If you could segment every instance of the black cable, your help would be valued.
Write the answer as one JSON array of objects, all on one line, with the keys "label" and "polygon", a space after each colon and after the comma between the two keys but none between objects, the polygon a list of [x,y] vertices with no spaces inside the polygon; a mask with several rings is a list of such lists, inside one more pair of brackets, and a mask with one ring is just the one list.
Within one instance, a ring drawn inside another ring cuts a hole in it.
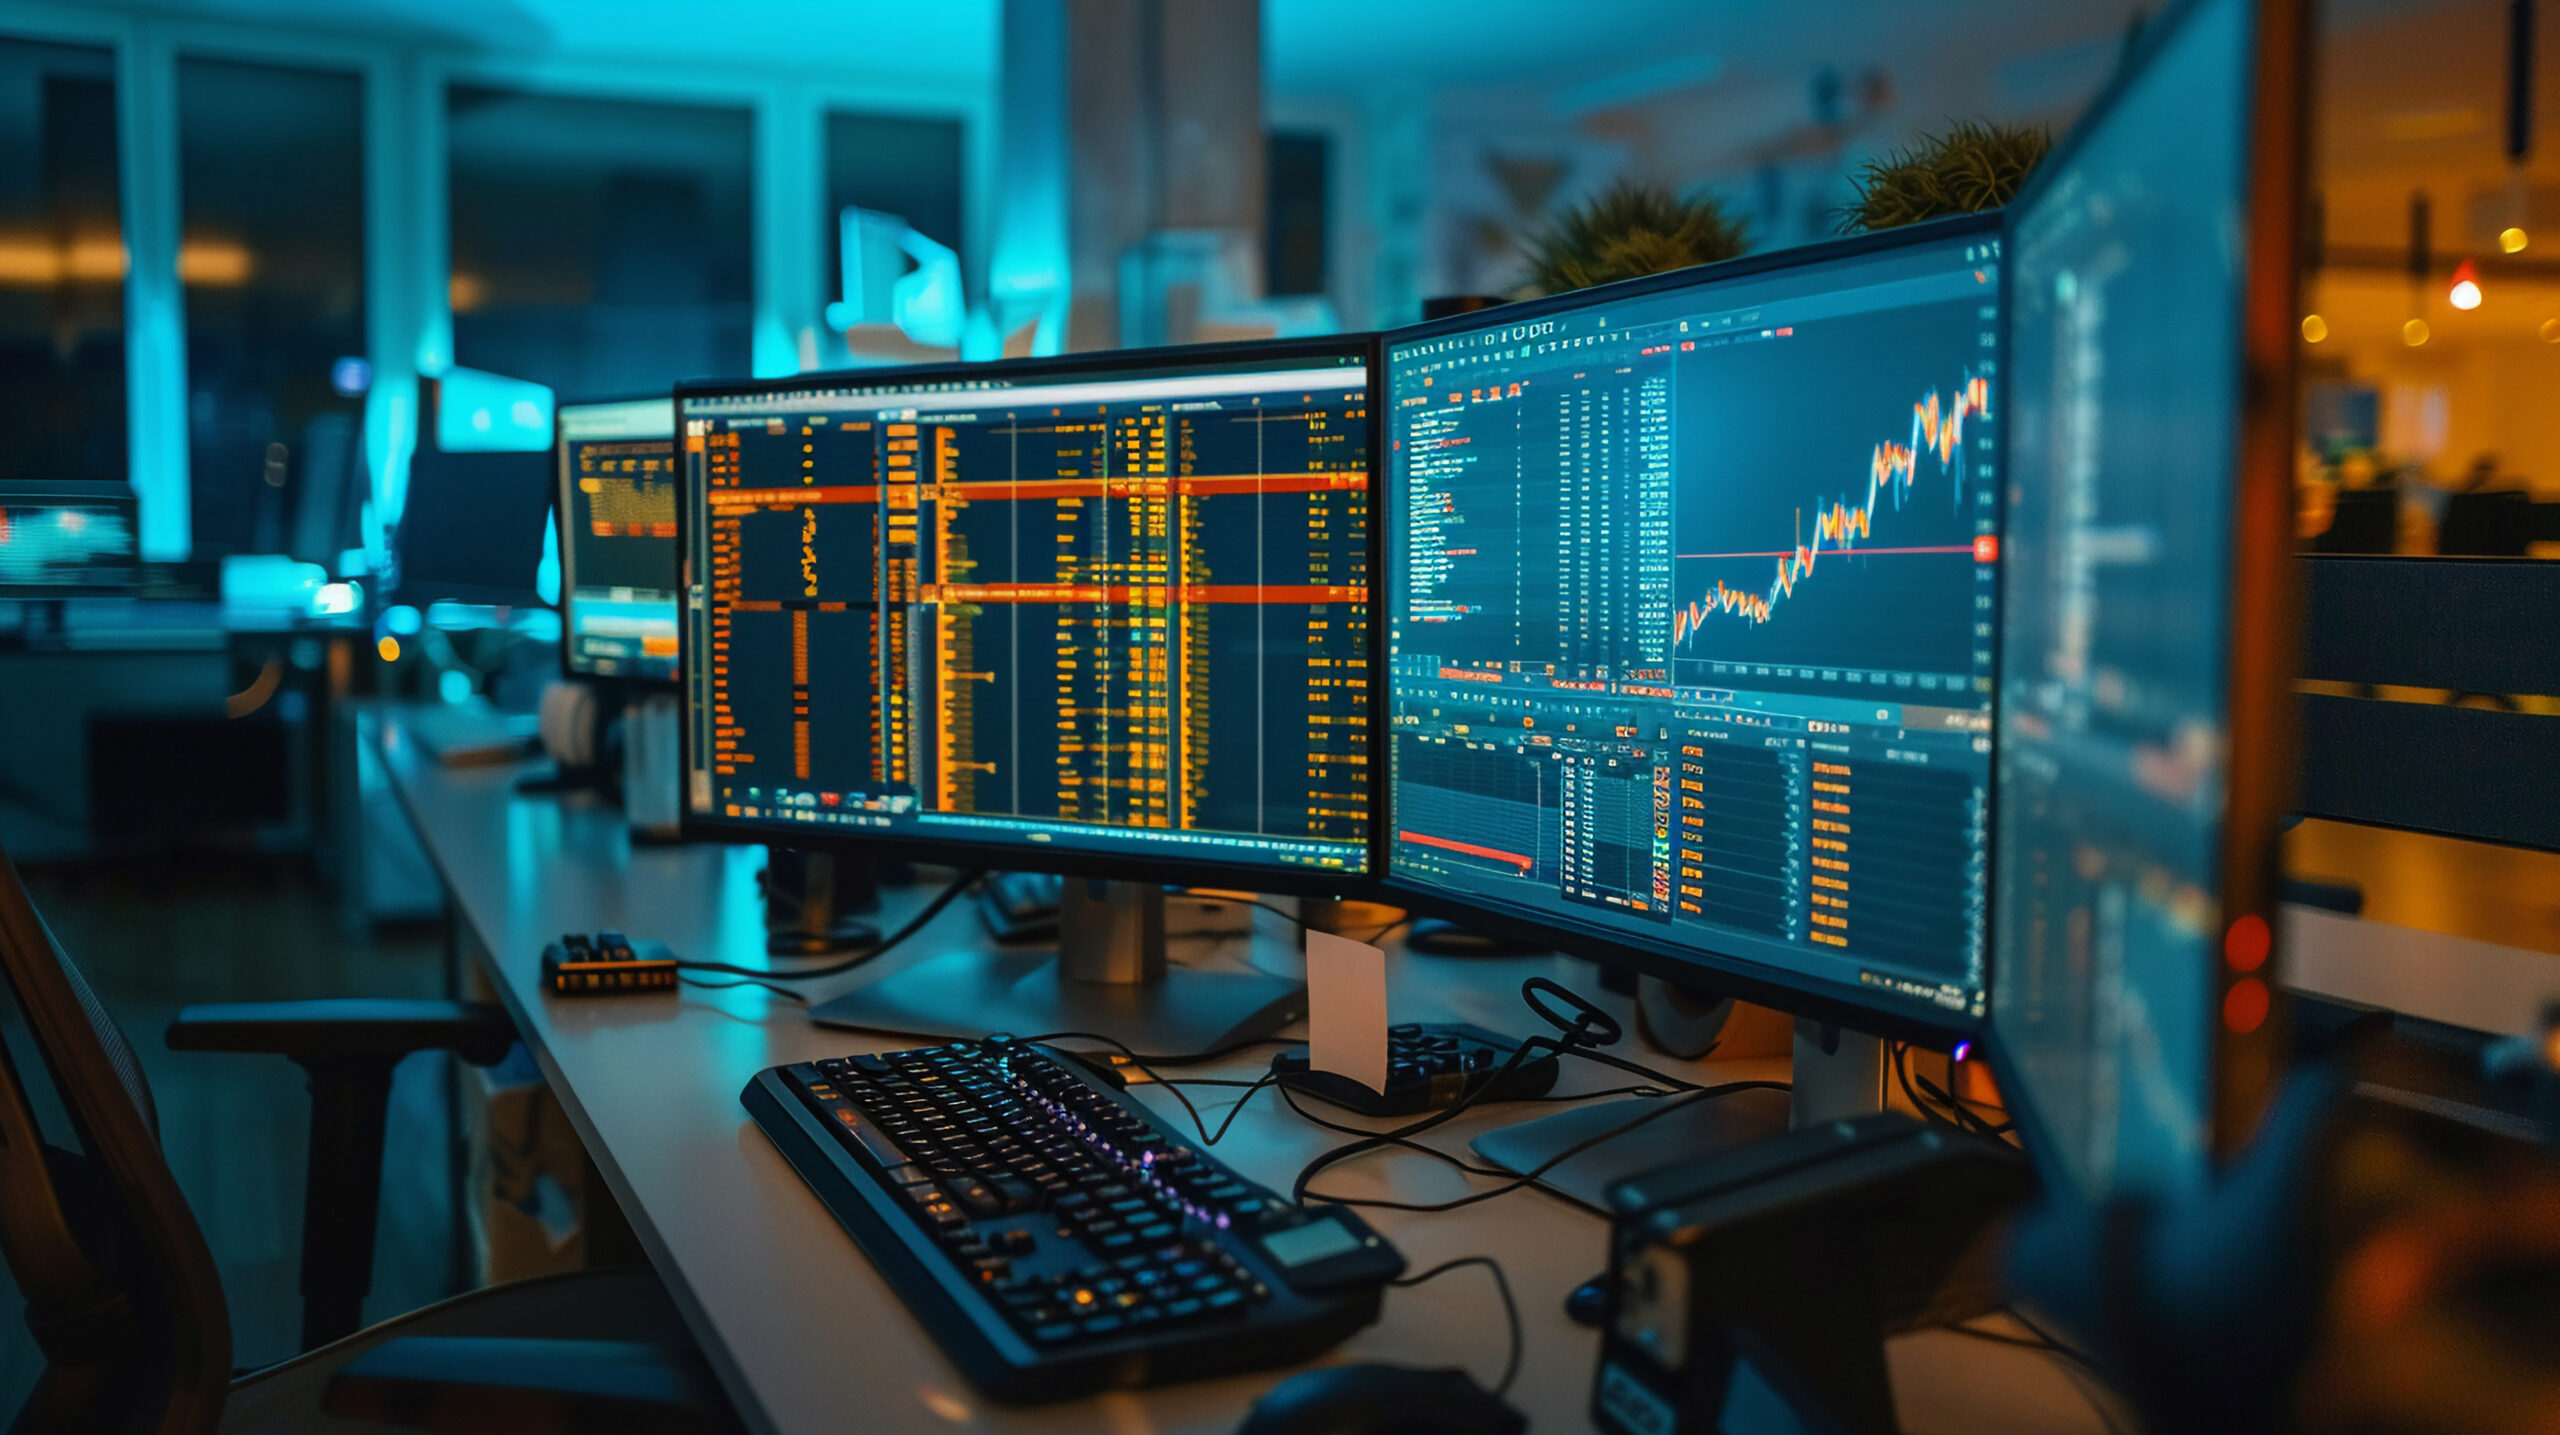
[{"label": "black cable", "polygon": [[1041,1042],[1073,1038],[1099,1042],[1114,1049],[1133,1065],[1171,1067],[1203,1065],[1258,1046],[1272,1045],[1288,1047],[1303,1046],[1303,1040],[1262,1036],[1249,1038],[1201,1053],[1166,1056],[1138,1054],[1117,1039],[1099,1033],[1078,1031],[1064,1031],[1016,1039],[1034,1042]]},{"label": "black cable", "polygon": [[[1474,1165],[1450,1153],[1407,1138],[1396,1138],[1387,1144],[1438,1159],[1467,1173],[1492,1177],[1504,1177],[1512,1174],[1508,1169]],[[1309,1111],[1299,1103],[1294,1091],[1286,1085],[1277,1087],[1283,1101],[1303,1119],[1316,1126],[1342,1134],[1365,1137],[1377,1134],[1361,1128],[1336,1123]]]},{"label": "black cable", "polygon": [[760,987],[804,1006],[808,1004],[808,998],[801,993],[772,981],[749,977],[723,982],[707,982],[679,974],[678,981],[684,985],[707,990],[724,990],[750,986]]},{"label": "black cable", "polygon": [[[1509,1194],[1532,1184],[1564,1162],[1605,1141],[1612,1140],[1670,1112],[1696,1102],[1746,1090],[1789,1090],[1787,1082],[1741,1081],[1701,1089],[1658,1101],[1655,1108],[1625,1124],[1576,1143],[1503,1185],[1440,1203],[1408,1203],[1375,1199],[1317,1195],[1312,1199],[1337,1205],[1431,1213],[1444,1212]],[[1293,1195],[1302,1205],[1307,1198],[1305,1184],[1314,1172],[1303,1172]]]},{"label": "black cable", "polygon": [[1957,1126],[1961,1124],[1939,1111],[1923,1098],[1912,1083],[1907,1065],[1907,1043],[1895,1042],[1892,1046],[1892,1057],[1897,1080],[1907,1100],[1924,1119],[1935,1125]]},{"label": "black cable", "polygon": [[1213,1146],[1223,1139],[1241,1113],[1259,1091],[1274,1084],[1277,1074],[1273,1073],[1254,1083],[1250,1084],[1230,1109],[1215,1134],[1204,1134],[1204,1144]]},{"label": "black cable", "polygon": [[709,961],[682,960],[677,963],[680,970],[701,971],[765,981],[805,981],[839,975],[874,960],[912,937],[984,874],[982,868],[963,873],[908,920],[904,925],[874,946],[846,958],[817,967],[785,969],[749,967]]},{"label": "black cable", "polygon": [[[1893,1044],[1893,1058],[1897,1077],[1906,1097],[1924,1117],[1938,1124],[1951,1126],[1987,1139],[2000,1140],[2015,1127],[2013,1122],[1994,1123],[1972,1110],[1966,1102],[1922,1075],[1915,1078],[1908,1066],[1909,1043]],[[1953,1059],[1950,1053],[1949,1059],[1951,1087]],[[1931,1100],[1923,1100],[1923,1093]]]},{"label": "black cable", "polygon": [[1577,1046],[1567,1046],[1561,1054],[1568,1054],[1644,1077],[1669,1089],[1691,1091],[1701,1089],[1701,1084],[1673,1076],[1607,1053]]},{"label": "black cable", "polygon": [[1394,1280],[1389,1284],[1400,1289],[1418,1286],[1452,1270],[1479,1265],[1487,1269],[1493,1277],[1505,1311],[1509,1334],[1508,1353],[1502,1377],[1492,1390],[1498,1396],[1506,1394],[1518,1375],[1523,1355],[1523,1328],[1507,1277],[1498,1262],[1487,1256],[1472,1256],[1450,1260],[1419,1274]]}]

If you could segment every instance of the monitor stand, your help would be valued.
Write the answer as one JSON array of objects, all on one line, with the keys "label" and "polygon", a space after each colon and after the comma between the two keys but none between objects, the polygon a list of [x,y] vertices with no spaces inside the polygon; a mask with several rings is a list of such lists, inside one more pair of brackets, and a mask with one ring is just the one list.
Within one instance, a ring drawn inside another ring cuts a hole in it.
[{"label": "monitor stand", "polygon": [[1057,952],[968,949],[941,954],[813,1008],[811,1017],[822,1024],[936,1037],[1089,1033],[1116,1040],[1142,1056],[1173,1059],[1203,1056],[1269,1035],[1306,1012],[1306,989],[1301,981],[1255,973],[1201,971],[1168,965],[1165,948],[1164,893],[1160,886],[1071,877],[1063,883]]},{"label": "monitor stand", "polygon": [[1799,1018],[1795,1024],[1792,1091],[1749,1090],[1693,1101],[1666,1111],[1670,1098],[1632,1098],[1595,1103],[1484,1133],[1469,1143],[1476,1154],[1512,1172],[1530,1171],[1581,1142],[1634,1125],[1628,1138],[1604,1140],[1542,1175],[1538,1184],[1606,1215],[1610,1210],[1608,1192],[1624,1179],[1719,1150],[1729,1150],[1809,1126],[1883,1110],[1887,1064],[1882,1040]]},{"label": "monitor stand", "polygon": [[769,846],[767,866],[762,876],[769,956],[823,957],[849,953],[880,943],[879,930],[850,913],[878,909],[878,869],[873,862],[822,852]]},{"label": "monitor stand", "polygon": [[1403,943],[1407,952],[1424,955],[1448,957],[1508,957],[1541,955],[1546,949],[1540,945],[1474,929],[1443,919],[1425,917],[1412,920]]}]

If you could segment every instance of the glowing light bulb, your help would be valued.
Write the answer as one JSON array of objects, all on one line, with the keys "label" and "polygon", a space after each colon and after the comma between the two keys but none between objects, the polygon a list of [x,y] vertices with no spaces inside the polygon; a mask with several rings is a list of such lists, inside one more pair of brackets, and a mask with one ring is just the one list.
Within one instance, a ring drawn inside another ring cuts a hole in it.
[{"label": "glowing light bulb", "polygon": [[2510,254],[2521,252],[2527,247],[2529,240],[2527,233],[2523,228],[2510,226],[2499,234],[2499,242],[2503,251]]},{"label": "glowing light bulb", "polygon": [[2458,310],[2467,311],[2477,309],[2482,301],[2482,293],[2472,261],[2464,260],[2455,269],[2448,297],[2452,306]]},{"label": "glowing light bulb", "polygon": [[2304,340],[2308,343],[2316,344],[2324,341],[2329,336],[2329,326],[2322,316],[2315,313],[2306,316],[2301,323],[2301,333]]},{"label": "glowing light bulb", "polygon": [[381,660],[387,663],[399,661],[401,648],[396,638],[387,634],[378,640],[377,647]]},{"label": "glowing light bulb", "polygon": [[2402,335],[2404,344],[2413,347],[2421,346],[2428,342],[2432,332],[2425,320],[2418,318],[2412,318],[2402,325]]}]

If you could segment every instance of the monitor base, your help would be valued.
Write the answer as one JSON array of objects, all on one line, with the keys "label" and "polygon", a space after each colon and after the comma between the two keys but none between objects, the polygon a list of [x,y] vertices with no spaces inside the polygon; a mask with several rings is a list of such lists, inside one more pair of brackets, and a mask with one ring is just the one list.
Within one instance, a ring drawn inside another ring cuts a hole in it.
[{"label": "monitor base", "polygon": [[1028,1037],[1067,1032],[1094,1033],[1120,1042],[1145,1057],[1197,1058],[1270,1035],[1306,1012],[1304,984],[1267,975],[1168,968],[1160,979],[1137,982],[1091,981],[1065,978],[1052,953],[963,950],[942,954],[812,1008],[810,1019],[824,1025],[934,1037],[979,1037],[999,1033]]},{"label": "monitor base", "polygon": [[1474,1153],[1517,1174],[1533,1170],[1567,1149],[1658,1112],[1624,1138],[1604,1140],[1543,1174],[1538,1185],[1606,1215],[1609,1190],[1622,1180],[1677,1162],[1783,1135],[1790,1129],[1791,1099],[1787,1091],[1754,1089],[1694,1100],[1672,1111],[1662,1108],[1679,1097],[1635,1098],[1599,1102],[1487,1132],[1469,1142]]},{"label": "monitor base", "polygon": [[1414,918],[1408,926],[1404,946],[1408,953],[1445,957],[1508,957],[1542,955],[1545,949],[1535,944],[1476,930],[1442,918]]},{"label": "monitor base", "polygon": [[766,944],[767,953],[772,956],[815,958],[846,954],[877,946],[883,937],[875,926],[855,918],[841,917],[833,920],[823,931],[812,932],[796,927],[769,932]]}]

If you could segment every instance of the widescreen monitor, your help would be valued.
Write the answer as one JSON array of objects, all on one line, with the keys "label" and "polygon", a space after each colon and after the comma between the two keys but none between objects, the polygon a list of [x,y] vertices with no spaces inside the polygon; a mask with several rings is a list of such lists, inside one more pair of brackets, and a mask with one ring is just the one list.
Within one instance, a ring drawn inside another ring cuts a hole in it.
[{"label": "widescreen monitor", "polygon": [[2271,987],[2278,826],[2290,781],[2293,351],[2303,21],[2299,4],[2205,0],[2156,21],[2115,87],[2042,166],[2011,212],[2006,596],[2001,666],[1993,1030],[2003,1092],[2057,1188],[2093,1197],[2119,1192],[2168,1199],[2191,1193],[2252,1127],[2275,1065]]},{"label": "widescreen monitor", "polygon": [[680,389],[686,828],[729,840],[838,845],[1005,867],[1154,880],[1215,879],[1273,889],[1331,890],[1365,877],[1371,863],[1369,340],[1352,338],[948,366]]},{"label": "widescreen monitor", "polygon": [[660,682],[674,681],[677,649],[676,536],[677,483],[672,399],[659,397],[621,402],[561,405],[556,416],[563,662],[570,674]]},{"label": "widescreen monitor", "polygon": [[1399,898],[1720,989],[1856,1008],[1874,1029],[1968,1030],[1981,1020],[1986,989],[1987,822],[1996,619],[2001,238],[1995,221],[1970,219],[1681,272],[1464,316],[1386,340],[1386,879]]},{"label": "widescreen monitor", "polygon": [[121,483],[0,481],[0,598],[47,598],[132,593],[141,581],[136,497]]}]

